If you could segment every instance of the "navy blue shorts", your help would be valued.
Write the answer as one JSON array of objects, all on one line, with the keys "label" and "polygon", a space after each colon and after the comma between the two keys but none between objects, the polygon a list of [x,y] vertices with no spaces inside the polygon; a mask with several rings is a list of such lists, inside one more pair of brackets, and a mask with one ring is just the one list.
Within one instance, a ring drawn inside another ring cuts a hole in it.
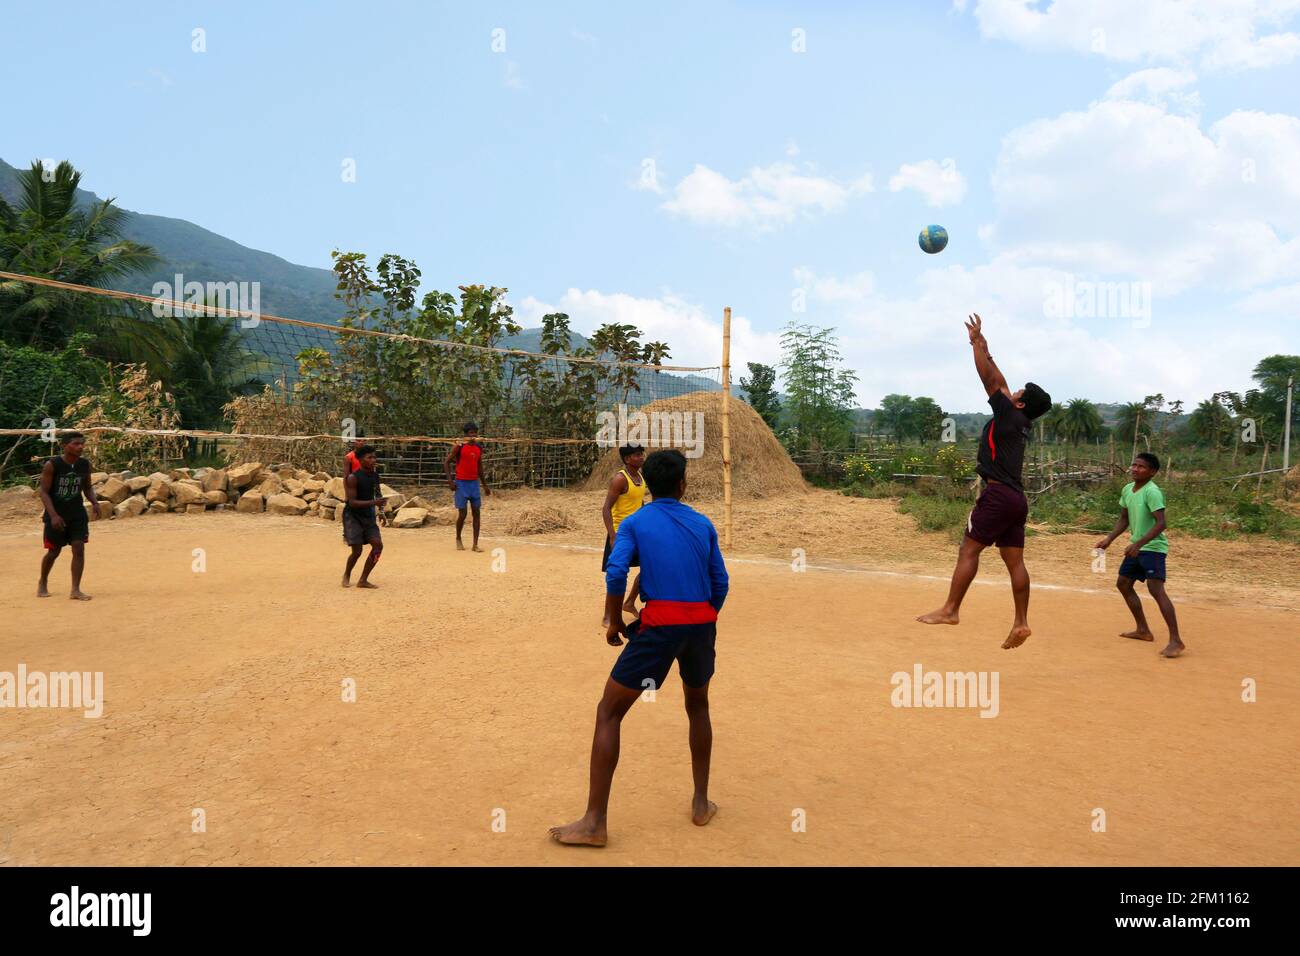
[{"label": "navy blue shorts", "polygon": [[1166,581],[1166,554],[1162,552],[1150,551],[1140,551],[1137,558],[1126,557],[1119,570],[1119,576],[1140,582],[1152,579],[1162,581]]},{"label": "navy blue shorts", "polygon": [[683,685],[693,688],[705,687],[715,672],[715,651],[716,623],[696,624],[677,624],[641,629],[639,620],[627,627],[628,640],[614,666],[610,676],[616,683],[633,690],[661,689],[669,673],[673,660],[677,661]]}]

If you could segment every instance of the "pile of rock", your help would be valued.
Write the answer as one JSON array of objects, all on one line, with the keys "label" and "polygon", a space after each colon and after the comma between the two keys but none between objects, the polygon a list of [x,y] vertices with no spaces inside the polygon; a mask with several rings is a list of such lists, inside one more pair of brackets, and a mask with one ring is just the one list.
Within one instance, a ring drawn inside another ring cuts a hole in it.
[{"label": "pile of rock", "polygon": [[[291,515],[312,515],[328,520],[341,520],[345,497],[344,480],[322,471],[313,473],[285,464],[266,467],[260,463],[245,463],[226,468],[179,468],[138,477],[130,472],[92,474],[91,480],[100,504],[100,518],[127,518],[148,514],[174,512],[193,514],[230,509],[243,513]],[[394,527],[407,528],[423,526],[435,511],[434,506],[418,496],[408,499],[384,483],[380,492],[386,499],[385,510]],[[444,515],[434,517],[440,523]]]}]

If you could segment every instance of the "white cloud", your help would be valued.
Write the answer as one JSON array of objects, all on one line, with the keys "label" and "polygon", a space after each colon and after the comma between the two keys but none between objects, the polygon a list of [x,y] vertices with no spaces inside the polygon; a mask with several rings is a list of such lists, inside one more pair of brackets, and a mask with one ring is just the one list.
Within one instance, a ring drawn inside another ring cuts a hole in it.
[{"label": "white cloud", "polygon": [[965,195],[967,186],[965,177],[958,171],[954,159],[948,158],[940,162],[930,159],[910,164],[902,164],[898,171],[889,181],[889,187],[892,192],[912,189],[922,193],[930,207],[942,207],[960,202]]},{"label": "white cloud", "polygon": [[[707,309],[670,293],[654,298],[637,297],[626,293],[609,293],[571,288],[555,303],[545,303],[531,296],[524,299],[516,313],[517,320],[527,327],[539,326],[543,315],[552,312],[568,313],[573,330],[589,335],[602,324],[616,323],[633,325],[644,333],[641,341],[664,341],[671,347],[671,357],[666,364],[708,367],[720,365],[722,338],[721,308]],[[780,354],[779,333],[757,331],[748,317],[733,311],[731,348],[733,381],[737,381],[747,362],[776,363]]]},{"label": "white cloud", "polygon": [[[962,323],[969,312],[980,312],[996,361],[1014,388],[1032,379],[1059,401],[1085,396],[1095,401],[1130,401],[1158,391],[1193,404],[1217,390],[1247,388],[1251,369],[1262,356],[1286,350],[1285,336],[1263,324],[1242,328],[1211,310],[1156,300],[1148,328],[1128,317],[1049,317],[1044,306],[1053,286],[1070,281],[1070,274],[1057,269],[1023,265],[1005,256],[973,268],[936,266],[923,273],[914,293],[898,296],[881,292],[868,274],[841,278],[796,269],[794,278],[809,290],[806,323],[837,328],[846,364],[859,373],[858,398],[867,407],[876,407],[883,396],[893,392],[932,397],[948,411],[978,411],[986,409]],[[1152,352],[1152,341],[1159,341],[1159,355]]]},{"label": "white cloud", "polygon": [[842,209],[851,197],[872,191],[873,183],[869,173],[852,182],[840,182],[833,179],[800,173],[793,164],[781,162],[764,167],[753,167],[745,177],[734,181],[700,163],[675,186],[672,198],[661,205],[664,210],[699,224],[726,227],[756,227],[762,230],[775,228],[793,221],[797,216],[833,212]]},{"label": "white cloud", "polygon": [[1186,62],[1197,59],[1209,69],[1261,68],[1287,63],[1300,55],[1300,34],[1289,30],[1300,10],[1300,0],[1054,0],[1045,6],[1036,0],[979,0],[974,13],[983,37],[1010,41],[1035,50],[1067,50],[1122,61]]},{"label": "white cloud", "polygon": [[1165,108],[1171,111],[1190,115],[1199,114],[1202,105],[1197,91],[1183,92],[1197,81],[1194,71],[1161,67],[1138,71],[1113,84],[1105,95],[1105,99],[1139,101]]},{"label": "white cloud", "polygon": [[1148,76],[1116,83],[1108,97],[1086,108],[1018,128],[1005,136],[992,178],[995,202],[1000,213],[993,236],[1001,241],[1000,252],[1019,262],[1150,281],[1165,298],[1190,287],[1243,291],[1300,277],[1300,135],[1300,119],[1292,115],[1234,111],[1203,130],[1197,117],[1173,114],[1160,105],[1115,97],[1160,89],[1160,79]]}]

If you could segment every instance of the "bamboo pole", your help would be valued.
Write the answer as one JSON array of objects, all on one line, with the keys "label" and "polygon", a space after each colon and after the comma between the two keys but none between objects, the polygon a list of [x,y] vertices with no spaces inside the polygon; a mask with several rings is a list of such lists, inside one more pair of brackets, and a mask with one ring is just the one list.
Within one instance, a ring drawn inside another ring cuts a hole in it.
[{"label": "bamboo pole", "polygon": [[732,535],[732,470],[730,440],[730,394],[731,388],[730,363],[731,308],[725,306],[723,320],[723,337],[721,367],[722,395],[721,410],[723,482],[723,518],[724,522],[723,547],[730,550]]}]

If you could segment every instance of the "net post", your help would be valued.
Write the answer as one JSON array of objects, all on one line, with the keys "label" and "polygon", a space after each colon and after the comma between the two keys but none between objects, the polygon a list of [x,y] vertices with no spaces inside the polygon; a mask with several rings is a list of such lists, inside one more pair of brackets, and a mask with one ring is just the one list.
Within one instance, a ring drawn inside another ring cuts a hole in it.
[{"label": "net post", "polygon": [[731,307],[725,307],[723,318],[723,335],[721,369],[722,391],[721,410],[723,486],[723,547],[730,549],[732,526],[732,483],[730,441],[730,392],[731,388],[730,363]]}]

